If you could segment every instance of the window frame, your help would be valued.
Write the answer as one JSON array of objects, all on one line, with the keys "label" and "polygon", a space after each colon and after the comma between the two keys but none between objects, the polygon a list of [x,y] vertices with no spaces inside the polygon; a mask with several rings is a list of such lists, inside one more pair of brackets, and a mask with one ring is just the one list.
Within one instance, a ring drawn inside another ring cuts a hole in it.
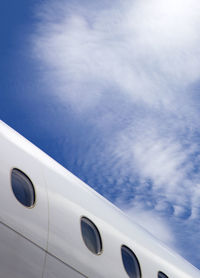
[{"label": "window frame", "polygon": [[[18,203],[22,205],[24,207],[28,209],[32,209],[33,208],[36,206],[36,200],[37,200],[36,196],[36,192],[35,187],[32,181],[27,174],[20,169],[16,167],[15,167],[11,169],[10,174],[10,183],[11,189],[15,199],[16,199]],[[33,191],[33,201],[31,206],[28,206],[21,202],[17,197],[14,191],[13,186],[13,182],[12,184],[13,178],[13,172],[16,172],[20,174],[26,178],[29,182],[32,187]]]},{"label": "window frame", "polygon": [[130,256],[130,253],[133,259],[134,257],[134,262],[136,262],[139,274],[139,276],[135,278],[142,278],[142,272],[139,260],[135,253],[132,250],[132,249],[127,246],[128,245],[122,244],[120,249],[121,257],[122,264],[125,271],[129,278],[131,278],[127,271],[127,268],[126,270],[125,266],[122,253],[123,248],[129,252],[127,252]]},{"label": "window frame", "polygon": [[[168,278],[168,277],[164,272],[160,271],[158,271],[157,277],[160,278]],[[163,277],[159,277],[160,273]]]},{"label": "window frame", "polygon": [[[89,218],[85,216],[81,216],[80,221],[80,228],[82,239],[84,244],[91,253],[97,256],[101,255],[103,252],[103,243],[101,235],[99,230],[94,222]],[[98,242],[97,247],[99,246],[99,251],[97,253],[92,251],[88,246],[86,243],[82,230],[82,222],[83,222],[90,226],[93,230],[94,231],[95,231],[96,238],[98,238]]]}]

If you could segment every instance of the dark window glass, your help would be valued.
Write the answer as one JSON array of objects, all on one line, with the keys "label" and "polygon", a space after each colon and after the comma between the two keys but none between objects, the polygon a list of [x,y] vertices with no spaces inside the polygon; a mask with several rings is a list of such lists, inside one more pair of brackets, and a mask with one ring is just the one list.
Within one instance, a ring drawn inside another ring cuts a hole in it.
[{"label": "dark window glass", "polygon": [[127,247],[126,246],[122,246],[121,248],[121,252],[123,264],[125,269],[127,273],[130,278],[141,278],[141,272],[139,263],[137,258],[133,252]]},{"label": "dark window glass", "polygon": [[100,254],[102,250],[102,243],[101,239],[100,234],[96,226],[88,219],[84,217],[82,218],[81,219],[81,229],[82,235],[84,242],[90,251],[95,254]]},{"label": "dark window glass", "polygon": [[160,272],[158,274],[158,278],[167,278],[169,277],[164,274],[165,273]]},{"label": "dark window glass", "polygon": [[27,207],[30,207],[34,205],[35,201],[35,193],[33,185],[30,179],[21,171],[17,169],[13,169],[12,171],[11,178],[11,183],[13,192],[18,201],[22,204]]}]

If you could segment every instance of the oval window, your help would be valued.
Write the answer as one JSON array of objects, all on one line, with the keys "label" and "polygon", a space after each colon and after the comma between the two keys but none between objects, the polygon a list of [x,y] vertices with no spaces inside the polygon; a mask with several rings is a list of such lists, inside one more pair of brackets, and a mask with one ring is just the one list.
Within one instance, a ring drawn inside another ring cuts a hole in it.
[{"label": "oval window", "polygon": [[27,207],[31,207],[34,205],[35,201],[35,193],[33,185],[30,179],[21,171],[17,169],[13,169],[11,175],[11,183],[13,192],[17,200],[22,204]]},{"label": "oval window", "polygon": [[88,218],[84,217],[82,217],[81,220],[81,229],[83,240],[88,249],[93,253],[98,255],[99,254],[102,252],[102,243],[100,234],[97,228],[94,223],[91,222]]},{"label": "oval window", "polygon": [[130,278],[141,278],[141,272],[139,263],[137,258],[133,252],[127,247],[126,246],[122,246],[121,248],[121,252],[123,264],[125,269],[127,273]]},{"label": "oval window", "polygon": [[162,272],[158,272],[158,278],[168,278],[168,276],[167,276],[163,273]]}]

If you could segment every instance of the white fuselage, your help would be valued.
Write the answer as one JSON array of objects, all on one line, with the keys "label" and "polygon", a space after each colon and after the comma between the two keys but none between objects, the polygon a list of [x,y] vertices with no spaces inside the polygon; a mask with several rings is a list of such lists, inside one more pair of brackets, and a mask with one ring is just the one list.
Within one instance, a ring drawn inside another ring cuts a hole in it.
[{"label": "white fuselage", "polygon": [[[200,271],[154,238],[140,227],[131,221],[117,208],[35,146],[5,124],[0,121],[0,247],[0,278],[79,278],[83,277],[94,278],[128,278],[122,262],[121,249],[122,244],[128,247],[136,254],[141,269],[142,278],[157,278],[159,270],[171,278],[200,278]],[[11,171],[16,168],[24,172],[30,179],[34,185],[36,196],[36,201],[34,207],[28,208],[19,203],[13,193],[11,186]],[[102,252],[98,255],[93,254],[85,245],[82,238],[80,225],[81,217],[86,217],[94,223],[98,229],[102,240]]]}]

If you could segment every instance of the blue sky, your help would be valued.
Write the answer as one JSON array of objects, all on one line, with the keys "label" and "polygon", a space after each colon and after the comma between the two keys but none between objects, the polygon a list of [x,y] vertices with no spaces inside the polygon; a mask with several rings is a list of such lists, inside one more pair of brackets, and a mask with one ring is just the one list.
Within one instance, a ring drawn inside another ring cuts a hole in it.
[{"label": "blue sky", "polygon": [[200,230],[200,155],[199,108],[200,56],[199,45],[200,3],[196,0],[170,0],[166,1],[152,0],[100,1],[84,0],[68,1],[64,0],[28,1],[24,0],[16,1],[0,1],[1,16],[0,21],[1,42],[0,51],[1,58],[0,69],[1,82],[0,107],[1,119],[19,132],[108,199],[126,212],[129,216],[183,256],[200,269]]}]

